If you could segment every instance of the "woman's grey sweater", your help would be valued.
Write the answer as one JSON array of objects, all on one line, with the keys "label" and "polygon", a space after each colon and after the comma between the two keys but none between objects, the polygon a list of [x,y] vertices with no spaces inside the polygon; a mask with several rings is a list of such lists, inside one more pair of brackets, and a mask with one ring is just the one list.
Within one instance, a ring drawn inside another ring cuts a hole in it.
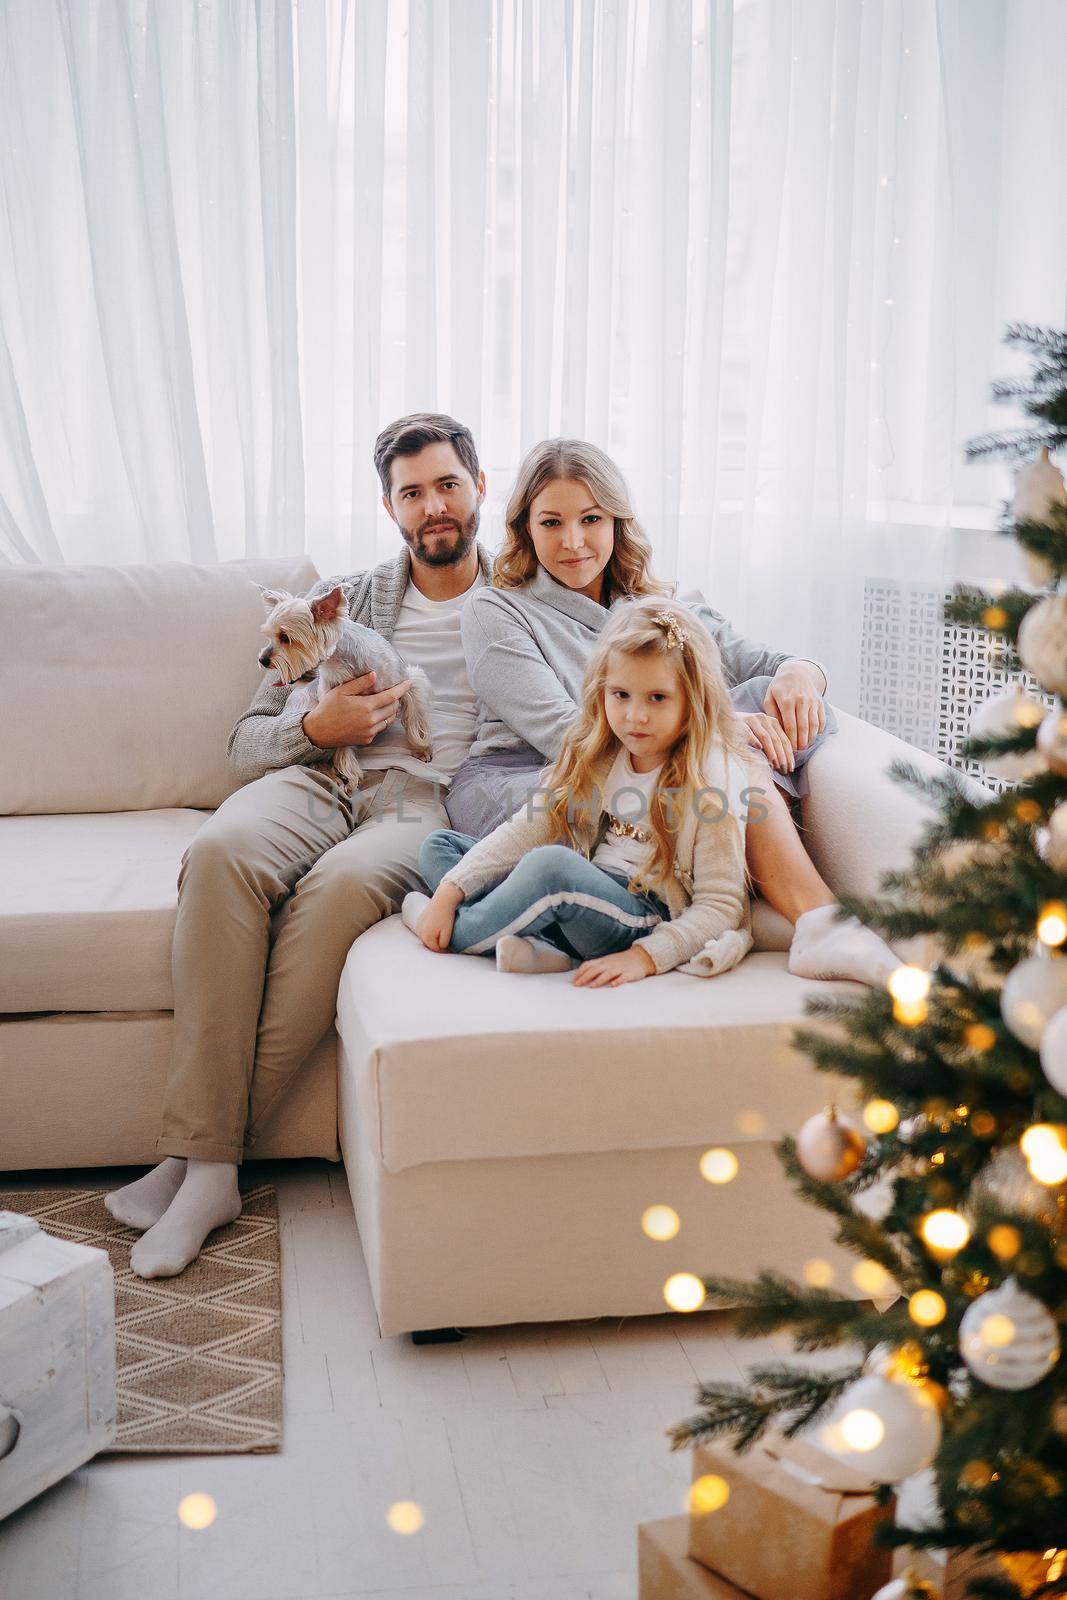
[{"label": "woman's grey sweater", "polygon": [[[582,680],[596,640],[610,613],[608,608],[556,582],[541,565],[529,583],[520,589],[478,588],[466,603],[461,616],[461,632],[471,686],[481,702],[480,718],[470,758],[529,745],[547,760],[555,760],[580,701]],[[707,606],[698,592],[678,597],[692,608],[718,644],[728,688],[762,675],[773,675],[791,656],[753,641],[738,633],[722,614]]]}]

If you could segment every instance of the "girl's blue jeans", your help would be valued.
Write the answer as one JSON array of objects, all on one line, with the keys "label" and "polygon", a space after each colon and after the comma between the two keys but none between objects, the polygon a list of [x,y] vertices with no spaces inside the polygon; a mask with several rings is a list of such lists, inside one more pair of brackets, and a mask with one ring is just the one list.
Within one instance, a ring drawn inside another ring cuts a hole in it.
[{"label": "girl's blue jeans", "polygon": [[[577,959],[582,960],[625,950],[670,914],[657,895],[630,893],[622,877],[597,866],[568,846],[556,844],[537,847],[526,855],[500,884],[464,900],[457,908],[449,949],[460,952],[489,955],[503,935],[544,938]],[[427,836],[420,850],[419,869],[431,892],[477,841],[469,835],[441,829]]]}]

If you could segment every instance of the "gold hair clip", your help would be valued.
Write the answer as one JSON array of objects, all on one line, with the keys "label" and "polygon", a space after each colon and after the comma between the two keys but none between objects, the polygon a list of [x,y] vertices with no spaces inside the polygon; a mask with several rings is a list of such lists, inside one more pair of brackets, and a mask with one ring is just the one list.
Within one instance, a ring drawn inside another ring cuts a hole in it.
[{"label": "gold hair clip", "polygon": [[673,614],[666,611],[662,611],[653,615],[652,620],[666,630],[668,637],[667,650],[682,646],[690,640],[690,634],[686,629],[682,628]]}]

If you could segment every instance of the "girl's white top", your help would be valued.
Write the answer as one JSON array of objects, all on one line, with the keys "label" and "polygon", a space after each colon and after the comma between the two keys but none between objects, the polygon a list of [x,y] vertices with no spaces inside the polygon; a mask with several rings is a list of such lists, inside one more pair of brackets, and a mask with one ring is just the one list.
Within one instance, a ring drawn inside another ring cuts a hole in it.
[{"label": "girl's white top", "polygon": [[652,800],[663,769],[663,762],[648,773],[636,773],[627,749],[620,747],[602,793],[602,809],[608,820],[609,830],[593,852],[592,862],[599,867],[631,878],[639,876],[650,860],[653,848],[649,841],[620,834],[611,830],[612,818],[623,824],[628,823],[649,834]]}]

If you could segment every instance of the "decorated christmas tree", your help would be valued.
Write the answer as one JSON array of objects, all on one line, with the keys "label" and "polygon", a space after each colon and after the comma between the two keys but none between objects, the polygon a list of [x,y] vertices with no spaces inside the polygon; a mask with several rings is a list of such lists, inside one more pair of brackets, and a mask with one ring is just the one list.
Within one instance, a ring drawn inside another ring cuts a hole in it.
[{"label": "decorated christmas tree", "polygon": [[[873,1296],[868,1301],[764,1271],[753,1281],[707,1279],[705,1305],[738,1306],[738,1330],[749,1337],[791,1331],[798,1354],[842,1347],[838,1366],[777,1363],[753,1367],[745,1383],[708,1382],[699,1391],[700,1412],[673,1430],[674,1448],[722,1437],[742,1451],[771,1429],[806,1435],[839,1460],[860,1468],[887,1502],[896,1484],[924,1468],[931,1469],[937,1505],[918,1531],[886,1522],[879,1537],[916,1549],[983,1550],[994,1559],[966,1591],[985,1600],[1067,1594],[1067,1168],[1067,717],[1058,697],[1067,698],[1067,491],[1049,454],[1067,441],[1067,333],[1014,325],[1005,339],[1033,356],[1030,379],[995,384],[994,397],[1020,404],[1034,421],[1026,430],[972,440],[968,457],[996,454],[1022,462],[1000,530],[1021,544],[1030,584],[991,594],[961,586],[945,609],[952,621],[991,633],[1020,683],[977,708],[962,752],[996,781],[980,791],[956,771],[930,780],[902,763],[892,773],[935,803],[910,867],[883,880],[883,898],[844,907],[924,957],[900,967],[884,991],[814,999],[797,1042],[819,1068],[854,1083],[861,1112],[829,1107],[780,1144],[780,1156],[801,1195],[833,1216],[838,1241],[858,1257],[856,1281]],[[897,1580],[884,1595],[929,1594],[921,1584]]]}]

